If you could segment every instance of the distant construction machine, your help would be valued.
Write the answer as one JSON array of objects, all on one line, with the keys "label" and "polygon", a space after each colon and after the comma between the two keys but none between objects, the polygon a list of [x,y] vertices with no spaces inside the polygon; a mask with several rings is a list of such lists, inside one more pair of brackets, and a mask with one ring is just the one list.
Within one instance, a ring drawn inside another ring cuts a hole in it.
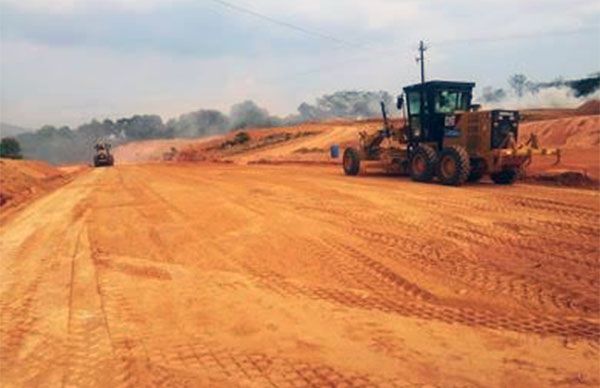
[{"label": "distant construction machine", "polygon": [[111,147],[111,144],[106,142],[99,142],[94,145],[95,152],[95,156],[94,154],[93,161],[94,167],[113,166],[114,164],[114,158],[110,151]]},{"label": "distant construction machine", "polygon": [[496,184],[513,184],[522,169],[529,164],[534,155],[555,155],[557,164],[560,160],[560,150],[540,148],[536,136],[532,135],[525,144],[518,145],[519,112],[511,110],[498,110],[480,111],[478,105],[472,105],[472,92],[475,84],[466,82],[433,81],[425,82],[422,66],[422,83],[403,88],[405,93],[397,98],[397,108],[404,112],[405,122],[401,127],[393,127],[388,120],[385,105],[381,103],[384,127],[374,134],[360,133],[359,148],[346,148],[343,157],[343,170],[348,175],[356,175],[361,171],[361,161],[380,161],[384,169],[409,174],[414,181],[429,182],[435,179],[445,185],[459,186],[466,182],[477,182],[487,173]]}]

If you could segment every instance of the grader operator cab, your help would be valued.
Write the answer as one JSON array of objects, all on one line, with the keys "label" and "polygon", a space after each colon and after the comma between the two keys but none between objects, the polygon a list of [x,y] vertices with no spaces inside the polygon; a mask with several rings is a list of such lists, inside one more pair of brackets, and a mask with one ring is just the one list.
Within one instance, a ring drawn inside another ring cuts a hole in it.
[{"label": "grader operator cab", "polygon": [[534,135],[525,145],[517,146],[518,136],[519,112],[510,110],[479,111],[479,105],[472,105],[472,93],[475,83],[440,81],[432,81],[404,87],[404,95],[398,98],[397,107],[405,112],[405,125],[398,129],[389,124],[385,107],[382,102],[382,111],[385,127],[374,134],[361,133],[359,149],[349,148],[345,150],[343,160],[344,171],[348,175],[358,175],[361,161],[381,161],[386,170],[393,170],[408,173],[414,181],[429,182],[437,178],[441,184],[458,186],[468,181],[473,182],[480,180],[487,172],[496,184],[513,184],[521,169],[529,164],[534,154],[555,155],[560,159],[560,150],[540,149]]}]

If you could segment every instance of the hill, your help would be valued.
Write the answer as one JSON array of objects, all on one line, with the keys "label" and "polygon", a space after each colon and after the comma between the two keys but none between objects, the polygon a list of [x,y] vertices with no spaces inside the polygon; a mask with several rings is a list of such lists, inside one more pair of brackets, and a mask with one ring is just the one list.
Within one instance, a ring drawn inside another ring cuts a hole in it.
[{"label": "hill", "polygon": [[2,122],[0,122],[0,137],[15,137],[21,134],[32,132],[32,130],[14,125]]}]

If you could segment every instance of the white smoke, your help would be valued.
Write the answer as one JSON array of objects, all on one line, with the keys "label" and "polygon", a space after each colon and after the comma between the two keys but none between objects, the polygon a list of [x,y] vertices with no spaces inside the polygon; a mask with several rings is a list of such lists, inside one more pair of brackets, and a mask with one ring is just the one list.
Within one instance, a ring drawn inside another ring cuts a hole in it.
[{"label": "white smoke", "polygon": [[486,109],[512,109],[516,110],[523,109],[564,108],[577,108],[587,101],[594,99],[600,99],[600,89],[592,94],[584,97],[575,97],[572,89],[568,87],[564,86],[562,87],[552,87],[526,92],[520,97],[513,93],[506,93],[505,97],[501,98],[496,101],[492,101],[484,102],[483,107]]}]

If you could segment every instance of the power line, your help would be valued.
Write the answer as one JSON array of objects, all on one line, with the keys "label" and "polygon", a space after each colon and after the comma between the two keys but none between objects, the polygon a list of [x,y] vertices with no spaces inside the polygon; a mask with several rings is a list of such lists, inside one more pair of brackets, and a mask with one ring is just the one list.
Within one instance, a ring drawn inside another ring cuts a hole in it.
[{"label": "power line", "polygon": [[[600,28],[592,27],[584,27],[584,28],[569,30],[561,30],[549,31],[538,33],[485,37],[434,41],[427,44],[430,47],[434,46],[439,47],[473,43],[487,43],[516,40],[522,40],[550,36],[571,35],[582,34],[592,32],[597,33]],[[311,69],[280,76],[266,83],[273,83],[278,80],[290,80],[294,78],[324,72],[336,70],[345,67],[349,64],[369,62],[379,62],[390,57],[374,57],[370,55],[367,57],[356,57],[343,61],[336,61],[335,63],[322,66],[317,66]],[[391,53],[399,54],[399,48],[384,49],[379,49],[370,47],[370,49],[380,54]]]},{"label": "power line", "polygon": [[[359,48],[382,53],[387,53],[391,52],[398,53],[398,48],[388,49],[348,41],[332,35],[313,30],[275,18],[246,7],[224,0],[211,0],[212,2],[229,9],[237,12],[246,14],[270,23],[299,32],[311,37],[329,41],[343,47]],[[483,37],[443,40],[430,42],[430,46],[449,46],[461,44],[497,42],[515,40],[535,38],[549,36],[568,35],[592,32],[598,33],[598,27],[584,27],[579,29],[547,31],[536,33],[501,36]],[[270,83],[279,79],[289,80],[289,79],[306,75],[339,69],[339,67],[352,63],[371,61],[381,61],[380,57],[372,58],[371,56],[367,58],[357,58],[333,64],[329,64],[286,75],[272,79]]]},{"label": "power line", "polygon": [[[211,0],[211,1],[224,7],[242,13],[247,14],[270,23],[299,32],[311,37],[329,41],[346,47],[369,49],[377,50],[377,48],[367,43],[361,43],[353,42],[337,37],[333,35],[310,29],[279,19],[226,0]],[[599,33],[600,29],[597,27],[583,27],[583,28],[567,30],[560,30],[523,34],[518,34],[505,36],[452,39],[429,42],[433,45],[451,45],[467,43],[490,42],[496,42],[510,40],[525,39],[548,36],[553,36],[579,34],[589,32]]]},{"label": "power line", "polygon": [[245,7],[223,0],[210,0],[220,5],[238,12],[247,14],[279,26],[287,28],[304,34],[313,37],[329,41],[343,46],[357,48],[364,48],[364,44],[355,43],[327,34],[317,31],[308,29],[304,27],[274,18],[272,17]]}]

